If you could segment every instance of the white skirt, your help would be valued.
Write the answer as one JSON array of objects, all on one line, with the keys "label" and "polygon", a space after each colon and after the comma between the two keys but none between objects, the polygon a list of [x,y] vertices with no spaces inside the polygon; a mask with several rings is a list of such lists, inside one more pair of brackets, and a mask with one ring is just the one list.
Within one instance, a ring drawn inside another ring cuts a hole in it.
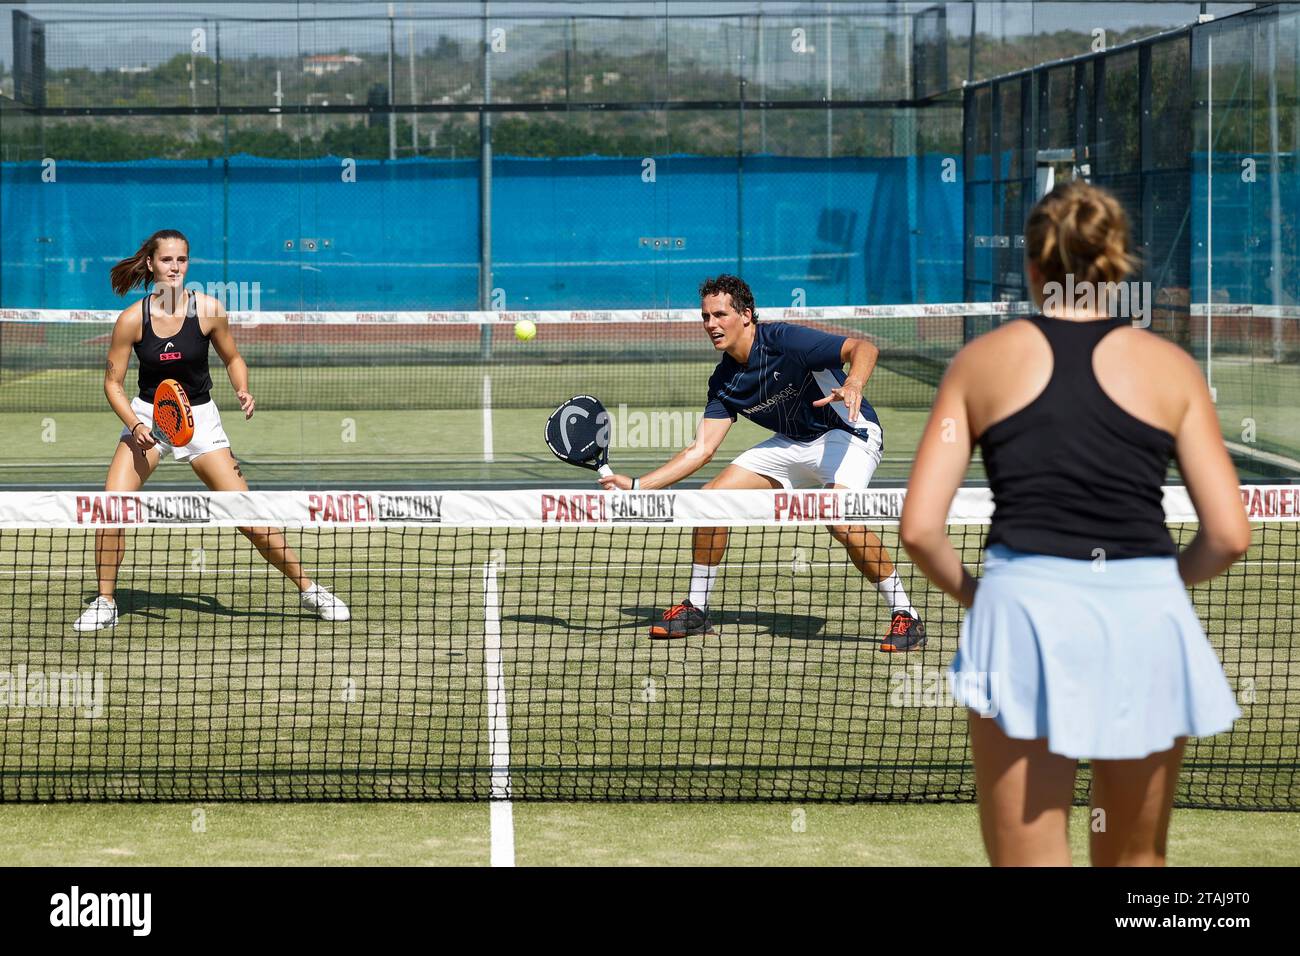
[{"label": "white skirt", "polygon": [[[194,436],[186,446],[174,447],[159,443],[161,460],[166,460],[166,452],[169,447],[175,461],[189,461],[207,452],[231,446],[224,429],[215,401],[209,401],[201,405],[192,406],[194,421]],[[152,404],[136,396],[131,401],[131,408],[149,429],[153,428]],[[123,427],[120,437],[129,437],[130,429]]]},{"label": "white skirt", "polygon": [[1179,736],[1208,736],[1228,730],[1240,713],[1222,667],[1206,637],[1177,571],[1176,559],[1155,557],[1094,562],[1019,552],[997,545],[988,549],[974,604],[963,621],[958,651],[948,673],[955,700],[995,721],[1013,739],[1047,739],[1049,751],[1075,759],[1136,759],[1170,749]]}]

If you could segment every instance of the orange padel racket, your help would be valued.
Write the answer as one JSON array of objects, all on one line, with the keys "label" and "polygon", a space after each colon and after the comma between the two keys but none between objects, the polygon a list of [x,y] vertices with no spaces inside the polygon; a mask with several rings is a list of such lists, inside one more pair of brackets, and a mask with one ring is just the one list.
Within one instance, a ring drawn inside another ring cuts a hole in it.
[{"label": "orange padel racket", "polygon": [[157,441],[176,447],[186,446],[192,441],[194,433],[194,418],[189,400],[182,385],[175,380],[166,379],[157,387],[153,404],[153,422],[152,435]]}]

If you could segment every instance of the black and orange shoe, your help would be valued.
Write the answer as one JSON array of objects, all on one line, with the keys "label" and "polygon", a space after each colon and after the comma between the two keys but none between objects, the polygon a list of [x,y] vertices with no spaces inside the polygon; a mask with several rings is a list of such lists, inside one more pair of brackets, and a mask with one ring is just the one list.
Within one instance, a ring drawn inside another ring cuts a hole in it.
[{"label": "black and orange shoe", "polygon": [[895,611],[892,616],[890,629],[881,647],[882,652],[902,652],[919,649],[925,646],[927,640],[923,623],[906,611]]},{"label": "black and orange shoe", "polygon": [[707,612],[693,605],[687,600],[670,608],[663,613],[662,620],[651,626],[650,635],[651,639],[672,639],[683,638],[691,635],[714,632]]}]

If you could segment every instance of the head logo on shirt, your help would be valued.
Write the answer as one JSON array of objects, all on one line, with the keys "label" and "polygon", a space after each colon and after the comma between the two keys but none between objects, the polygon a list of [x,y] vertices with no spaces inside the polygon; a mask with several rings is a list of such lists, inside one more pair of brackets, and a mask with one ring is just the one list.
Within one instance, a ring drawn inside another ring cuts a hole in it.
[{"label": "head logo on shirt", "polygon": [[171,341],[167,341],[164,352],[159,354],[159,361],[165,361],[178,360],[182,357],[182,353],[178,351],[174,351],[174,343]]}]

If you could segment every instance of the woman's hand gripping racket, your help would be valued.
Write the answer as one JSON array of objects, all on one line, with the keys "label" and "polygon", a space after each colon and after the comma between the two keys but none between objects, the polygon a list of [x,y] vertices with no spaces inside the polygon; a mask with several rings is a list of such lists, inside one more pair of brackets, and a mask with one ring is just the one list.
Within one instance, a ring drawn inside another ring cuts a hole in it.
[{"label": "woman's hand gripping racket", "polygon": [[611,426],[610,416],[600,401],[590,395],[578,395],[562,405],[548,418],[545,431],[546,444],[557,458],[567,463],[596,471],[603,477],[614,474],[608,463]]},{"label": "woman's hand gripping racket", "polygon": [[153,406],[153,425],[151,433],[156,441],[174,447],[180,447],[190,444],[194,435],[194,418],[190,403],[182,385],[175,380],[167,379],[156,388]]}]

